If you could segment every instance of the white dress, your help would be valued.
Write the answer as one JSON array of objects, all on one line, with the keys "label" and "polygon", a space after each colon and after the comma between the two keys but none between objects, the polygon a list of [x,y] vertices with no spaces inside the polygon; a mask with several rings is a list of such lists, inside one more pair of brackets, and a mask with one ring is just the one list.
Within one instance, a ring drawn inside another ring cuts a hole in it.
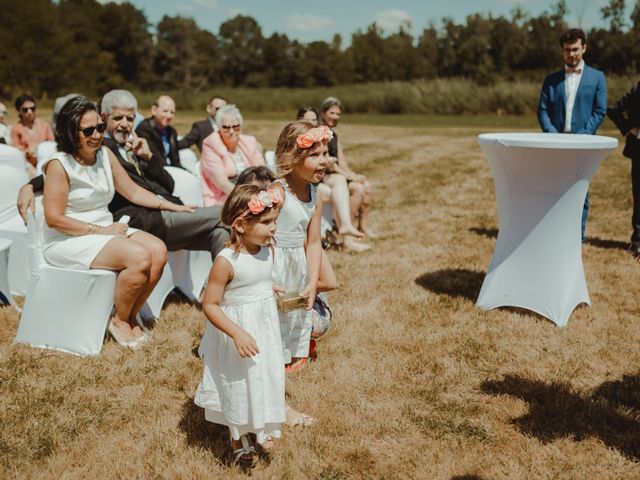
[{"label": "white dress", "polygon": [[[47,163],[54,159],[59,160],[64,168],[69,178],[69,191],[65,215],[78,220],[102,226],[107,226],[113,224],[113,217],[108,207],[115,193],[113,178],[108,154],[105,147],[101,147],[96,156],[96,163],[91,166],[84,166],[79,163],[69,154],[57,152],[43,164],[43,172]],[[42,229],[42,248],[44,258],[53,265],[65,268],[88,269],[95,258],[108,242],[116,236],[112,235],[69,235],[50,227],[44,222]],[[127,237],[139,230],[129,228],[127,232]]]},{"label": "white dress", "polygon": [[251,335],[256,341],[260,353],[250,358],[240,357],[233,339],[207,321],[204,335],[199,350],[200,355],[204,360],[203,379],[197,390],[194,401],[199,406],[205,409],[205,417],[208,421],[229,427],[232,437],[236,440],[246,433],[256,433],[258,443],[264,443],[268,436],[276,438],[280,437],[280,425],[285,419],[285,377],[277,309],[271,278],[273,259],[270,247],[262,247],[258,254],[238,253],[227,247],[218,254],[229,261],[233,268],[234,275],[224,292],[222,309],[227,316]]},{"label": "white dress", "polygon": [[[280,181],[285,191],[283,206],[276,221],[275,248],[275,257],[273,273],[273,284],[285,289],[286,294],[300,293],[307,286],[307,260],[304,246],[307,233],[307,229],[316,207],[316,186],[310,185],[312,199],[308,202],[302,202],[290,192],[288,185],[284,182]],[[287,312],[279,312],[284,357],[285,363],[290,363],[292,357],[308,357],[312,328],[312,312],[304,309],[297,309]]]}]

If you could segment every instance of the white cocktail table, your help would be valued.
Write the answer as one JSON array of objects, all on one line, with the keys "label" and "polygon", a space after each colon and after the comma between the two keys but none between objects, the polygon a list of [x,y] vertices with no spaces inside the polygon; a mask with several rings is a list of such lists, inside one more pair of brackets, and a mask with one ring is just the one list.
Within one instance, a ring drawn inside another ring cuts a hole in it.
[{"label": "white cocktail table", "polygon": [[602,160],[619,145],[616,138],[589,135],[533,133],[497,133],[479,135],[478,140],[490,164],[494,180],[500,226],[492,261],[483,283],[476,305],[484,310],[504,306],[516,306],[537,312],[560,326],[564,326],[575,307],[581,303],[591,304],[587,289],[581,254],[581,217],[584,201],[590,181]]}]

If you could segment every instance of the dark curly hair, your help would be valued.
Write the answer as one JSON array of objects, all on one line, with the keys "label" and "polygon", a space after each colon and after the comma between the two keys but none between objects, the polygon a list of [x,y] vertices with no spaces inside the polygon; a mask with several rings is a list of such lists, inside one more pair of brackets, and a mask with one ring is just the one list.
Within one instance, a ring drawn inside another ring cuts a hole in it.
[{"label": "dark curly hair", "polygon": [[58,150],[69,154],[73,154],[77,152],[79,147],[79,127],[81,119],[87,112],[94,111],[98,115],[98,110],[96,105],[85,97],[81,96],[77,96],[67,101],[59,112],[56,123],[55,138]]}]

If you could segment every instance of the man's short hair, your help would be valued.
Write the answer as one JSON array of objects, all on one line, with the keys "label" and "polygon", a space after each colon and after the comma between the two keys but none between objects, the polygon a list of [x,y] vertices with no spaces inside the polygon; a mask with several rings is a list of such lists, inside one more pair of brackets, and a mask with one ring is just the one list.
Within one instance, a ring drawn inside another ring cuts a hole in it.
[{"label": "man's short hair", "polygon": [[228,103],[227,99],[224,97],[220,95],[213,95],[209,100],[207,104],[208,105],[209,105],[214,101],[212,100],[218,99],[222,100],[226,103]]},{"label": "man's short hair", "polygon": [[101,108],[102,113],[111,114],[113,108],[133,109],[135,113],[137,110],[137,101],[133,94],[127,90],[119,89],[115,89],[108,92],[102,97]]},{"label": "man's short hair", "polygon": [[586,45],[586,36],[583,30],[578,28],[574,28],[567,31],[560,36],[559,42],[561,47],[567,44],[572,44],[581,39],[582,45]]},{"label": "man's short hair", "polygon": [[15,101],[15,106],[16,110],[19,110],[22,105],[26,102],[29,101],[34,103],[35,106],[35,98],[28,94],[23,94],[19,96],[18,96]]}]

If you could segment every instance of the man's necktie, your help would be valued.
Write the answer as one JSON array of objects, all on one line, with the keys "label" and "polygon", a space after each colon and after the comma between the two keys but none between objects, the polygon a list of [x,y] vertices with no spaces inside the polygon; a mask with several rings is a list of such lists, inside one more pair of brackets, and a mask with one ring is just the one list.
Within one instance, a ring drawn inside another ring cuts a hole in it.
[{"label": "man's necktie", "polygon": [[134,155],[131,151],[127,150],[126,151],[126,156],[127,160],[136,170],[139,175],[141,175],[141,172],[136,159]]}]

